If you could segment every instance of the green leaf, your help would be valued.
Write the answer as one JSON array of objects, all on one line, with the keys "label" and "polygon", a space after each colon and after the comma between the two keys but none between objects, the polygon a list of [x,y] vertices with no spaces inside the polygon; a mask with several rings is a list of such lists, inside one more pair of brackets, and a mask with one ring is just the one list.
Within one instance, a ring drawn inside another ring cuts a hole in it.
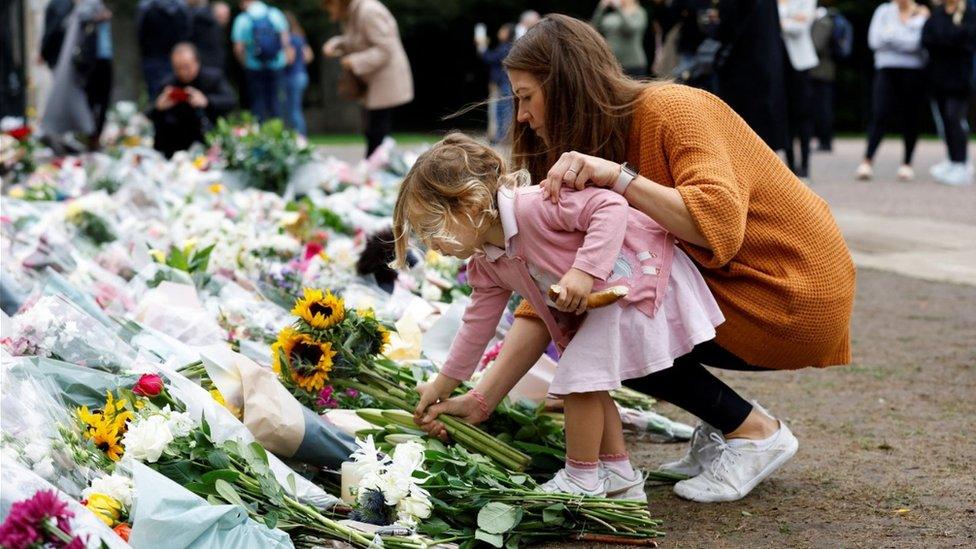
[{"label": "green leaf", "polygon": [[185,485],[189,483],[198,481],[199,475],[192,463],[186,460],[173,460],[160,463],[157,468],[158,472],[181,485]]},{"label": "green leaf", "polygon": [[226,452],[220,449],[213,449],[207,453],[206,457],[208,462],[216,469],[229,469],[231,465],[229,457]]},{"label": "green leaf", "polygon": [[543,508],[543,521],[547,524],[560,525],[565,522],[564,512],[566,508],[564,504],[559,503]]},{"label": "green leaf", "polygon": [[503,534],[513,529],[522,518],[522,509],[518,508],[499,502],[491,502],[479,511],[477,519],[477,524],[480,529],[492,534]]},{"label": "green leaf", "polygon": [[278,514],[274,511],[269,511],[264,518],[265,525],[270,529],[276,528],[279,519]]},{"label": "green leaf", "polygon": [[296,483],[295,474],[289,474],[287,478],[288,486],[290,491],[290,495],[297,497],[298,492]]},{"label": "green leaf", "polygon": [[229,483],[235,483],[240,477],[240,473],[234,470],[228,469],[222,469],[210,471],[201,475],[200,482],[207,484],[215,484],[217,480],[223,480]]},{"label": "green leaf", "polygon": [[475,539],[485,542],[497,548],[502,548],[504,545],[504,539],[502,535],[489,533],[479,528],[475,533]]},{"label": "green leaf", "polygon": [[521,536],[516,535],[509,537],[505,544],[505,549],[518,549],[521,544]]},{"label": "green leaf", "polygon": [[215,489],[220,496],[228,503],[235,504],[247,508],[247,506],[244,501],[233,486],[223,479],[217,479],[215,482]]},{"label": "green leaf", "polygon": [[448,523],[437,517],[432,517],[424,521],[417,527],[422,533],[428,536],[433,537],[437,536],[451,529],[451,527]]}]

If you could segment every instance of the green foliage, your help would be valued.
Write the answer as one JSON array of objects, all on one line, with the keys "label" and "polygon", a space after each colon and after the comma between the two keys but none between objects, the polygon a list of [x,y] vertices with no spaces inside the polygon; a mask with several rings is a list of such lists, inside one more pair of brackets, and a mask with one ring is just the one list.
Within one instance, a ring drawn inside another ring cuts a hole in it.
[{"label": "green foliage", "polygon": [[79,233],[92,242],[99,246],[115,241],[117,237],[105,219],[91,212],[82,210],[69,213],[68,221],[75,225]]},{"label": "green foliage", "polygon": [[245,176],[247,185],[266,191],[283,193],[290,177],[297,167],[309,160],[311,153],[309,148],[299,143],[296,133],[286,128],[280,119],[273,119],[258,125],[247,112],[238,117],[218,120],[216,127],[206,135],[207,145],[218,147],[225,169],[240,172]]}]

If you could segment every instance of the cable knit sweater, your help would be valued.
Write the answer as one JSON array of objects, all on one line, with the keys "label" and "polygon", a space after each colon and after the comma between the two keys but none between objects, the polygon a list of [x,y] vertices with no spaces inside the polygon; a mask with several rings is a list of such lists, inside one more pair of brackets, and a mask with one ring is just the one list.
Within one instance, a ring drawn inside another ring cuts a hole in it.
[{"label": "cable knit sweater", "polygon": [[627,155],[629,162],[639,168],[640,174],[659,184],[676,187],[712,251],[679,241],[679,245],[695,260],[727,320],[717,328],[717,343],[751,364],[776,370],[850,363],[850,324],[855,288],[855,269],[849,251],[826,203],[795,177],[771,149],[724,102],[709,93],[684,86],[667,84],[649,88],[632,118]]}]

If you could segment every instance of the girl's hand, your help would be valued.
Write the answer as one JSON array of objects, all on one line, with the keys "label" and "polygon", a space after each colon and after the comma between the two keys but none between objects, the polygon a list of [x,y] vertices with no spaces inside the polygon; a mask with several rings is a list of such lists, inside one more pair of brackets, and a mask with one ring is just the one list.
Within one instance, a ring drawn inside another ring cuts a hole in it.
[{"label": "girl's hand", "polygon": [[545,180],[540,183],[543,198],[550,198],[553,203],[558,202],[560,188],[564,186],[577,190],[581,190],[588,184],[600,187],[611,187],[616,183],[621,171],[621,165],[612,161],[572,151],[567,153],[563,153],[560,158],[549,171]]},{"label": "girl's hand", "polygon": [[559,288],[559,296],[555,302],[557,309],[564,312],[571,312],[577,314],[583,314],[587,309],[587,299],[592,289],[593,283],[593,277],[585,272],[575,268],[571,268],[563,277],[558,284]]},{"label": "girl's hand", "polygon": [[441,374],[439,374],[433,382],[420,384],[415,389],[421,397],[415,409],[414,415],[415,421],[421,417],[431,405],[449,397],[454,390],[460,383],[460,381]]},{"label": "girl's hand", "polygon": [[445,425],[436,419],[439,415],[444,414],[454,416],[472,425],[476,425],[486,420],[488,416],[484,414],[482,406],[476,397],[470,393],[466,393],[435,404],[429,407],[424,415],[419,418],[415,417],[415,423],[429,435],[447,441],[448,435]]}]

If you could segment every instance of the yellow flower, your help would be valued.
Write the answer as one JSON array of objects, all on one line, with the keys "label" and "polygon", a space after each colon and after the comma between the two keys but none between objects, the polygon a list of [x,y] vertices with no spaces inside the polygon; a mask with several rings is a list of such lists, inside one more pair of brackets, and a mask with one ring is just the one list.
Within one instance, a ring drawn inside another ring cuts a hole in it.
[{"label": "yellow flower", "polygon": [[113,527],[117,524],[122,515],[123,507],[119,501],[107,495],[100,493],[92,493],[86,500],[85,505],[91,512],[109,527]]},{"label": "yellow flower", "polygon": [[425,257],[425,263],[432,266],[438,264],[443,258],[442,254],[436,251],[431,249],[427,253]]},{"label": "yellow flower", "polygon": [[330,292],[323,293],[321,289],[304,288],[304,297],[296,301],[291,313],[305,320],[310,326],[320,329],[328,328],[342,321],[345,313],[343,300],[337,297]]},{"label": "yellow flower", "polygon": [[22,198],[27,194],[23,187],[18,186],[10,189],[8,193],[10,197],[18,199]]},{"label": "yellow flower", "polygon": [[330,342],[317,342],[307,335],[290,328],[285,328],[280,332],[277,340],[271,347],[273,355],[273,369],[280,377],[282,373],[282,360],[285,360],[293,382],[306,391],[313,393],[320,391],[328,379],[333,363],[332,359],[338,353],[333,350]]},{"label": "yellow flower", "polygon": [[356,309],[356,314],[362,318],[375,319],[375,312],[373,308],[369,308],[363,307],[365,308],[360,308]]},{"label": "yellow flower", "polygon": [[162,264],[166,263],[166,254],[162,250],[156,249],[150,249],[148,253],[152,258],[156,262]]},{"label": "yellow flower", "polygon": [[204,155],[200,155],[193,160],[193,165],[196,169],[201,170],[205,168],[207,164],[207,159]]},{"label": "yellow flower", "polygon": [[37,114],[37,109],[33,106],[28,106],[25,111],[25,116],[29,119],[31,119],[36,118]]},{"label": "yellow flower", "polygon": [[215,183],[208,186],[208,191],[213,194],[218,194],[224,191],[224,186],[220,183]]},{"label": "yellow flower", "polygon": [[108,391],[105,405],[102,411],[91,412],[85,405],[77,410],[78,417],[85,425],[84,437],[89,440],[112,461],[118,461],[124,453],[124,448],[121,444],[121,439],[127,428],[127,422],[133,418],[132,412],[126,409],[124,401],[114,399],[112,393]]},{"label": "yellow flower", "polygon": [[324,251],[326,250],[323,250],[318,253],[318,255],[323,261],[323,262],[327,263],[331,261],[331,257]]},{"label": "yellow flower", "polygon": [[386,349],[389,344],[390,344],[391,336],[390,332],[384,326],[380,325],[377,327],[380,337],[380,344],[379,348],[377,352],[382,354]]},{"label": "yellow flower", "polygon": [[66,213],[66,218],[71,219],[75,218],[80,215],[83,211],[81,207],[76,203],[72,202],[67,206],[65,211]]},{"label": "yellow flower", "polygon": [[232,405],[228,404],[222,394],[218,389],[214,388],[209,391],[210,394],[214,400],[229,411],[236,417],[240,419],[242,416],[242,410]]},{"label": "yellow flower", "polygon": [[141,145],[141,138],[136,135],[126,136],[123,140],[123,145],[130,147],[135,147]]},{"label": "yellow flower", "polygon": [[196,238],[189,238],[184,241],[182,247],[182,251],[184,255],[190,255],[192,251],[196,248],[198,242]]}]

